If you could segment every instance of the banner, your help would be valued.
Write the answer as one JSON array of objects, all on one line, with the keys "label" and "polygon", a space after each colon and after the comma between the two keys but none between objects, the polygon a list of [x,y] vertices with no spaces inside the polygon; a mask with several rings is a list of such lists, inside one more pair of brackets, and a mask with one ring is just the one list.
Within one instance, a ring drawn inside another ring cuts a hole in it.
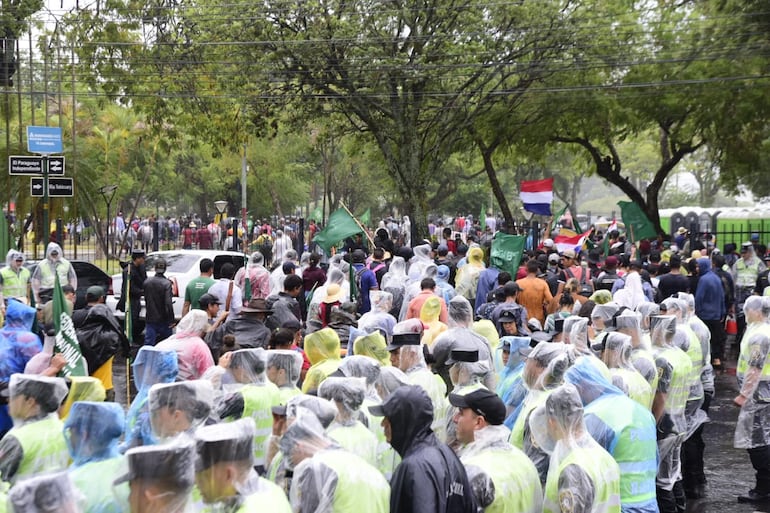
[{"label": "banner", "polygon": [[553,178],[548,179],[527,181],[522,181],[520,187],[520,197],[526,211],[541,215],[547,216],[551,216],[551,204],[553,200]]},{"label": "banner", "polygon": [[497,232],[494,237],[492,242],[490,254],[490,261],[491,265],[503,271],[507,271],[515,278],[523,253],[526,241],[526,236],[507,235],[501,232]]},{"label": "banner", "polygon": [[330,253],[331,248],[346,238],[361,232],[361,228],[352,216],[344,209],[341,208],[330,214],[326,227],[321,231],[316,234],[313,240],[316,243],[326,251],[326,253]]},{"label": "banner", "polygon": [[75,328],[71,318],[67,312],[66,301],[59,279],[58,273],[55,273],[55,285],[53,295],[53,308],[54,324],[56,335],[54,353],[61,353],[67,361],[67,363],[60,373],[60,377],[81,376],[89,376],[85,358],[82,355],[79,343],[78,344]]},{"label": "banner", "polygon": [[638,241],[657,237],[657,232],[651,222],[637,203],[621,201],[617,203],[621,210],[621,216],[625,226],[625,230],[629,240],[633,243]]}]

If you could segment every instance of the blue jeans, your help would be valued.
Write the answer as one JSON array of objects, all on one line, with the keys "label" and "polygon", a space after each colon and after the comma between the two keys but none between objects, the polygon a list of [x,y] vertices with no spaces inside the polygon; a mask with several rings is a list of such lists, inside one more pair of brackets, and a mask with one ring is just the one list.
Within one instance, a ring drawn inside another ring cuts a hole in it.
[{"label": "blue jeans", "polygon": [[154,346],[156,342],[164,340],[172,335],[172,331],[171,327],[164,323],[146,323],[144,345]]}]

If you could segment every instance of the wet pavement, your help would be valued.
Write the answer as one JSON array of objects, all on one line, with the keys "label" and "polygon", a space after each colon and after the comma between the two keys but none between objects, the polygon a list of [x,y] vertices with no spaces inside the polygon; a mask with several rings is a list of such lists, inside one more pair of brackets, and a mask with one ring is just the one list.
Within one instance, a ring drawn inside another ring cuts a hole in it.
[{"label": "wet pavement", "polygon": [[[733,441],[735,426],[739,410],[732,402],[733,398],[739,394],[735,374],[734,356],[727,364],[724,372],[716,374],[715,381],[716,392],[709,411],[710,422],[705,426],[703,437],[706,443],[705,456],[705,472],[708,482],[708,496],[703,500],[688,500],[687,513],[723,512],[728,513],[770,513],[770,504],[759,506],[737,503],[737,496],[746,492],[754,486],[754,473],[746,451],[733,448]],[[126,360],[118,357],[113,364],[116,401],[125,406],[127,405],[126,386]],[[133,387],[133,382],[128,385]]]}]

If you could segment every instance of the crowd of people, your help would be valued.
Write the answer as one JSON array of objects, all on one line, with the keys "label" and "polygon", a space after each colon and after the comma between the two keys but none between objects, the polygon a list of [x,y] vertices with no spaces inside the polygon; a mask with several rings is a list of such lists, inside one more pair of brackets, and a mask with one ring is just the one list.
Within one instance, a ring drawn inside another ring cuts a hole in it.
[{"label": "crowd of people", "polygon": [[[481,233],[435,230],[431,239],[412,246],[396,239],[384,220],[369,244],[362,234],[343,242],[339,253],[327,256],[288,248],[270,263],[260,247],[239,270],[226,263],[214,281],[212,260],[201,260],[200,277],[186,286],[182,319],[174,320],[164,260],[154,259],[154,269],[145,269],[144,252],[136,248],[125,271],[129,302],[144,300],[147,326],[133,337],[133,351],[98,287],[88,288],[87,307],[70,312],[92,376],[60,378],[64,358],[53,352],[54,331],[29,303],[34,277],[23,274],[23,255],[12,251],[0,276],[6,307],[0,338],[0,402],[0,472],[10,512],[131,512],[244,511],[440,513],[449,512],[682,512],[687,500],[707,496],[702,437],[714,388],[714,370],[723,367],[727,318],[737,316],[739,411],[734,447],[747,449],[757,482],[738,501],[770,504],[770,305],[766,250],[754,237],[737,248],[691,247],[661,240],[632,245],[617,233],[606,233],[606,254],[598,247],[560,248],[549,237],[526,254],[517,270],[491,267],[483,234],[496,231],[487,219]],[[134,353],[130,372],[137,391],[127,410],[113,402],[112,359]],[[60,249],[49,245],[47,270],[40,271],[36,301],[49,274],[68,280]]]}]

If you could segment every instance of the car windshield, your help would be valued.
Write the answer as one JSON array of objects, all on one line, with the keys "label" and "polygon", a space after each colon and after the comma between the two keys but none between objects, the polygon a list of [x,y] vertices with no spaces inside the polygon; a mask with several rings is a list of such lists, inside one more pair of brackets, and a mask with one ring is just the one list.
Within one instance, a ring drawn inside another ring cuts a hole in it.
[{"label": "car windshield", "polygon": [[146,269],[150,270],[154,269],[156,259],[160,257],[164,258],[167,264],[166,272],[185,273],[189,271],[198,261],[200,257],[198,255],[177,253],[166,253],[164,254],[148,255],[145,263]]}]

